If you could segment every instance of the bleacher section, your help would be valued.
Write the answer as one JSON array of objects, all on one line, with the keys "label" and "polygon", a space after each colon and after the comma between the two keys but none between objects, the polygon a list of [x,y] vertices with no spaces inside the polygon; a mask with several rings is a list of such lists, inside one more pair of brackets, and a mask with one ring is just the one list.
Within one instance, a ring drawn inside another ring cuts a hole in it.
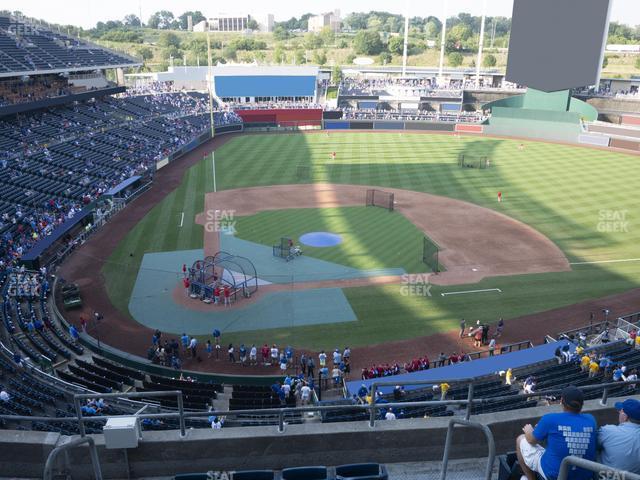
[{"label": "bleacher section", "polygon": [[5,16],[0,18],[0,76],[12,76],[17,73],[56,71],[77,71],[85,69],[124,67],[140,65],[140,63],[132,58],[85,42],[75,38]]},{"label": "bleacher section", "polygon": [[[0,258],[8,262],[21,256],[40,239],[113,186],[134,175],[144,175],[154,170],[156,163],[210,129],[207,101],[201,93],[168,93],[160,95],[93,100],[18,117],[14,116],[0,122],[0,235]],[[215,112],[214,121],[216,125],[240,122],[240,118],[229,112]]]}]

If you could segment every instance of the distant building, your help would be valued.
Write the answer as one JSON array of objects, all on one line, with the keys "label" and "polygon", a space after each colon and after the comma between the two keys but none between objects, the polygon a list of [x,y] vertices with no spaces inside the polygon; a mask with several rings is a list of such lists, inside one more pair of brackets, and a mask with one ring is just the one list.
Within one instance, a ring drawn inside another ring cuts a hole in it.
[{"label": "distant building", "polygon": [[323,28],[328,26],[335,32],[340,30],[341,23],[340,16],[340,10],[335,10],[335,11],[314,16],[308,18],[308,26],[307,28],[309,32],[320,32]]},{"label": "distant building", "polygon": [[258,23],[260,33],[261,31],[266,33],[273,32],[274,26],[274,14],[266,14],[258,17],[251,17],[255,18]]},{"label": "distant building", "polygon": [[243,32],[248,30],[252,19],[257,22],[259,31],[264,32],[272,32],[274,27],[274,18],[273,14],[268,14],[263,16],[255,17],[248,14],[226,14],[222,13],[202,21],[193,26],[193,31],[200,32],[204,32],[208,31],[215,32]]}]

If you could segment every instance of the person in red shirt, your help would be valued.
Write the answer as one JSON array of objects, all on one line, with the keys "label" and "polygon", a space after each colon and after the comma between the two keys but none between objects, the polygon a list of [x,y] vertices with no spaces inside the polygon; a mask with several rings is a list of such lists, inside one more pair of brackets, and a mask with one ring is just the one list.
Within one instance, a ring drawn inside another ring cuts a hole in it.
[{"label": "person in red shirt", "polygon": [[218,285],[216,285],[213,292],[214,300],[214,304],[218,304],[219,302],[220,292],[221,294],[220,289]]},{"label": "person in red shirt", "polygon": [[185,277],[183,280],[183,283],[187,297],[189,295],[189,291],[190,283],[189,279]]},{"label": "person in red shirt", "polygon": [[231,293],[229,287],[225,285],[223,290],[224,296],[224,300],[225,306],[229,306],[230,304],[230,295]]},{"label": "person in red shirt", "polygon": [[500,190],[497,194],[498,202],[502,202],[502,193]]},{"label": "person in red shirt", "polygon": [[336,152],[332,152],[331,156],[334,161],[336,158]]},{"label": "person in red shirt", "polygon": [[270,354],[270,349],[267,344],[264,344],[262,348],[261,347],[261,352],[263,363],[264,364],[266,364],[268,362]]}]

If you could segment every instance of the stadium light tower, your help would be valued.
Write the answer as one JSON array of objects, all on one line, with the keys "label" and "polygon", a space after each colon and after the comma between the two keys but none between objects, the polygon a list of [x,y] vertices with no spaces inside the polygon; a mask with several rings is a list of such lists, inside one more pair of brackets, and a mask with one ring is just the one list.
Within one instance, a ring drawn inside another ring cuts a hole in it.
[{"label": "stadium light tower", "polygon": [[479,41],[478,54],[476,64],[476,88],[480,88],[480,70],[482,58],[482,54],[484,41],[484,35],[486,15],[487,5],[487,0],[483,0],[483,8],[482,12],[480,34]]},{"label": "stadium light tower", "polygon": [[440,55],[439,70],[438,81],[438,85],[442,80],[443,76],[444,58],[446,38],[446,30],[447,8],[448,0],[445,0],[443,4],[442,29],[442,33]]},{"label": "stadium light tower", "polygon": [[408,50],[408,40],[409,18],[409,10],[410,0],[406,0],[405,5],[405,12],[404,31],[403,54],[402,75],[403,79],[406,75],[407,60]]}]

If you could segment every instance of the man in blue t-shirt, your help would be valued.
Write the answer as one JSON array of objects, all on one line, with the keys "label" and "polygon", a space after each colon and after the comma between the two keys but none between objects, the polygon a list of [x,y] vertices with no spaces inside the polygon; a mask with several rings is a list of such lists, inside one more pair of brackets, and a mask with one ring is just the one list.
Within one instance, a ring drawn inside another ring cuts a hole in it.
[{"label": "man in blue t-shirt", "polygon": [[[596,422],[592,415],[580,413],[583,407],[584,399],[582,392],[576,387],[568,386],[562,392],[561,401],[563,408],[563,412],[546,414],[540,420],[534,429],[529,423],[523,429],[524,434],[519,436],[516,443],[518,459],[521,467],[528,480],[536,480],[536,472],[548,480],[553,480],[557,478],[562,460],[568,456],[575,456],[595,461],[597,427]],[[569,480],[587,480],[592,477],[592,473],[586,470],[570,467]],[[546,449],[539,444],[546,441]]]}]

